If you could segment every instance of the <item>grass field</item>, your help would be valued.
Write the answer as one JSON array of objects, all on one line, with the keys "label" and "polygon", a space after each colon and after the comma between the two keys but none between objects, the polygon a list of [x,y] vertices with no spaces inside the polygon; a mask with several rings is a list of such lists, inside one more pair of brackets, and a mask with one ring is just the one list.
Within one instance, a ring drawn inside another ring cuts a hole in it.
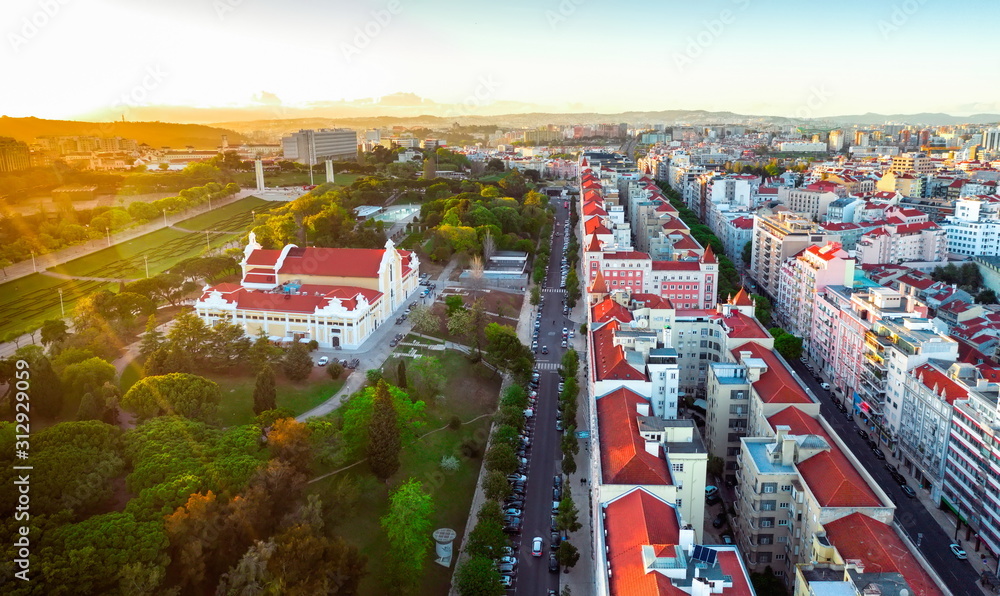
[{"label": "grass field", "polygon": [[[265,183],[267,187],[290,186],[304,186],[310,184],[308,172],[283,172],[275,174],[265,173]],[[239,172],[234,175],[234,180],[244,188],[255,187],[256,181],[254,172]],[[334,180],[337,185],[344,186],[350,186],[360,175],[356,174],[340,173],[335,173]],[[313,183],[318,185],[326,182],[325,167],[319,166],[314,170]]]},{"label": "grass field", "polygon": [[[321,369],[317,368],[313,375],[307,380],[301,383],[293,383],[284,379],[278,374],[276,380],[277,397],[276,401],[279,409],[286,409],[297,416],[318,405],[339,391],[345,381],[346,377],[333,381]],[[223,396],[219,412],[222,426],[231,426],[251,423],[256,418],[252,410],[255,377],[247,375],[204,374],[205,377],[219,384]],[[119,383],[123,395],[136,382],[141,378],[141,366],[133,360],[122,372]]]},{"label": "grass field", "polygon": [[234,232],[241,232],[246,230],[251,222],[253,210],[258,214],[262,214],[283,204],[252,197],[247,197],[228,205],[178,222],[177,226],[185,229],[196,230],[218,230]]},{"label": "grass field", "polygon": [[[231,234],[203,234],[163,228],[50,268],[54,272],[72,276],[118,279],[136,279],[145,277],[147,261],[150,276],[163,272],[184,259],[200,255],[209,247],[215,249],[225,246],[244,232],[250,222],[252,210],[262,212],[282,204],[249,197],[221,208],[178,222],[178,226],[190,229],[213,229],[232,230]],[[0,338],[25,331],[47,319],[62,317],[58,290],[63,290],[63,305],[68,315],[79,298],[103,288],[115,286],[114,282],[58,279],[37,273],[0,285]]]},{"label": "grass field", "polygon": [[[445,426],[443,430],[431,433],[404,450],[399,471],[389,482],[390,486],[397,486],[411,477],[419,479],[432,495],[435,506],[433,528],[451,528],[459,532],[455,542],[456,547],[461,543],[481,463],[481,457],[469,458],[462,455],[461,444],[468,439],[484,449],[491,419],[487,416],[454,430],[445,427],[454,415],[464,422],[495,411],[501,379],[481,365],[471,365],[463,354],[452,351],[439,353],[447,382],[444,399],[427,405],[428,421],[425,432]],[[359,592],[362,596],[373,596],[394,592],[385,584],[388,542],[378,520],[387,511],[388,491],[369,471],[364,463],[353,468],[310,485],[310,490],[324,497],[344,478],[355,484],[361,497],[346,511],[338,508],[330,513],[327,521],[334,526],[334,531],[359,548],[368,558],[367,575],[362,582]],[[429,551],[421,586],[417,594],[446,594],[454,570],[434,564],[434,553],[432,545]],[[453,456],[459,459],[461,467],[454,473],[442,472],[439,464],[443,456]],[[385,370],[395,371],[395,361],[386,361]],[[336,499],[329,497],[323,500],[328,503]]]}]

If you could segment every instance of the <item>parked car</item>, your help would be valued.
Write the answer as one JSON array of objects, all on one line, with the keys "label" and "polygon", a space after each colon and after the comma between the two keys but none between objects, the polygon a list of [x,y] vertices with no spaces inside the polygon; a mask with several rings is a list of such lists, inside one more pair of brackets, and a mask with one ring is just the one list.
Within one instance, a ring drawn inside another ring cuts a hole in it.
[{"label": "parked car", "polygon": [[532,549],[531,554],[535,557],[540,557],[542,553],[543,545],[543,539],[539,536],[537,536],[532,539]]},{"label": "parked car", "polygon": [[867,441],[869,437],[868,433],[866,431],[862,429],[857,429],[857,434]]},{"label": "parked car", "polygon": [[555,487],[557,488],[553,488],[552,499],[555,501],[561,501],[562,499],[562,491],[560,487]]},{"label": "parked car", "polygon": [[522,509],[518,508],[511,507],[503,511],[504,515],[520,516],[522,513]]},{"label": "parked car", "polygon": [[510,589],[513,588],[513,577],[509,575],[501,575],[500,580],[501,586],[506,589]]},{"label": "parked car", "polygon": [[517,558],[513,556],[507,555],[497,560],[497,564],[508,564],[516,566],[518,563]]},{"label": "parked car", "polygon": [[873,455],[874,455],[876,459],[880,460],[884,460],[886,459],[884,454],[880,449],[876,448],[872,448]]},{"label": "parked car", "polygon": [[725,522],[725,518],[723,514],[718,514],[713,520],[712,524],[713,528],[721,528]]},{"label": "parked car", "polygon": [[821,384],[820,382],[820,387],[825,390],[829,391],[830,390],[830,386],[829,383],[823,382]]},{"label": "parked car", "polygon": [[949,544],[949,549],[956,558],[960,560],[966,560],[967,556],[966,552],[962,549],[960,545],[956,543]]},{"label": "parked car", "polygon": [[561,348],[567,348],[568,346],[568,344],[566,340],[565,339],[561,341]]},{"label": "parked car", "polygon": [[554,488],[561,488],[563,483],[563,477],[560,475],[555,475],[554,478],[553,484]]},{"label": "parked car", "polygon": [[394,347],[398,345],[399,342],[400,341],[394,338],[389,342],[390,347]]},{"label": "parked car", "polygon": [[556,423],[556,430],[559,432],[563,432],[564,428],[563,430],[562,420],[557,420]]},{"label": "parked car", "polygon": [[907,485],[902,485],[901,488],[902,492],[907,495],[907,497],[911,498],[915,498],[916,496],[915,492],[912,488]]},{"label": "parked car", "polygon": [[562,538],[559,532],[550,532],[550,550],[554,551],[558,549],[559,545],[561,544]]},{"label": "parked car", "polygon": [[550,553],[548,567],[550,573],[559,573],[559,565],[557,557],[555,553]]},{"label": "parked car", "polygon": [[728,534],[726,534],[722,536],[723,542],[726,544],[730,545],[734,544],[732,536]]},{"label": "parked car", "polygon": [[318,361],[318,366],[326,366],[329,362],[329,358],[326,356],[322,356]]},{"label": "parked car", "polygon": [[502,574],[513,574],[515,570],[515,565],[507,563],[502,563],[498,565],[498,571]]}]

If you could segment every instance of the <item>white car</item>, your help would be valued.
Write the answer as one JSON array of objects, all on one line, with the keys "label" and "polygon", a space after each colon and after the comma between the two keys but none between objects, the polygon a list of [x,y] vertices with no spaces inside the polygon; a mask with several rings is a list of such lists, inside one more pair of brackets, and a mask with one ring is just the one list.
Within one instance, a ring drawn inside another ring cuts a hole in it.
[{"label": "white car", "polygon": [[957,559],[962,560],[966,560],[967,556],[966,552],[962,549],[960,545],[954,543],[949,545],[950,550]]},{"label": "white car", "polygon": [[318,366],[324,366],[328,364],[330,359],[326,356],[322,356],[318,361]]},{"label": "white car", "polygon": [[537,557],[541,557],[542,553],[543,545],[543,539],[539,536],[535,536],[532,541],[532,556]]}]

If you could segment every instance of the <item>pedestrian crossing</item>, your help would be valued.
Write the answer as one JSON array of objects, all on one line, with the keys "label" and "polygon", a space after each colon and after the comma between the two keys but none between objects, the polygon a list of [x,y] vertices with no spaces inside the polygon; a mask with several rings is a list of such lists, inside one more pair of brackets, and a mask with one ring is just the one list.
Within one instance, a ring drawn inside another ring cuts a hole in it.
[{"label": "pedestrian crossing", "polygon": [[566,292],[566,290],[565,289],[557,288],[544,288],[540,291],[543,293],[557,293],[562,294]]},{"label": "pedestrian crossing", "polygon": [[554,371],[558,370],[560,367],[560,363],[550,362],[536,362],[535,367],[536,368],[541,371],[543,370]]}]

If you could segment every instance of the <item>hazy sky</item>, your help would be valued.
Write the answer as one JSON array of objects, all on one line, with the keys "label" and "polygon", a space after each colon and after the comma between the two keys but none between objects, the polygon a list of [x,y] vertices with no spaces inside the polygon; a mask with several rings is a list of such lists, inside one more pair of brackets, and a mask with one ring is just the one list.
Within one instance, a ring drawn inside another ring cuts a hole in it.
[{"label": "hazy sky", "polygon": [[442,103],[516,101],[547,110],[612,112],[636,109],[703,109],[804,117],[853,113],[942,111],[958,115],[1000,110],[1000,40],[992,30],[1000,14],[997,0],[843,0],[836,3],[784,0],[635,1],[557,0],[508,0],[501,2],[426,0],[359,1],[331,0],[4,0],[0,5],[4,41],[0,56],[0,113],[12,116],[71,117],[116,105],[142,104],[216,106],[268,101],[293,105],[321,101],[363,99],[404,91]]}]

